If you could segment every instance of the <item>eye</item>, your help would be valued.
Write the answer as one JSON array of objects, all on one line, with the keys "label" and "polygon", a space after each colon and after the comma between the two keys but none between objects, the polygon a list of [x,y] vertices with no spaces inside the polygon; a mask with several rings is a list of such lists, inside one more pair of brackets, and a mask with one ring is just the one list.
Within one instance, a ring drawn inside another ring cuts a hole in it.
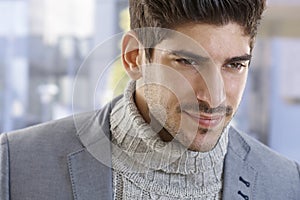
[{"label": "eye", "polygon": [[225,65],[224,67],[227,69],[234,70],[239,72],[246,68],[247,66],[247,64],[245,63],[235,62],[237,63],[230,63]]},{"label": "eye", "polygon": [[198,64],[197,61],[193,60],[194,59],[182,58],[177,58],[179,59],[175,59],[175,61],[181,64],[186,65],[197,65]]}]

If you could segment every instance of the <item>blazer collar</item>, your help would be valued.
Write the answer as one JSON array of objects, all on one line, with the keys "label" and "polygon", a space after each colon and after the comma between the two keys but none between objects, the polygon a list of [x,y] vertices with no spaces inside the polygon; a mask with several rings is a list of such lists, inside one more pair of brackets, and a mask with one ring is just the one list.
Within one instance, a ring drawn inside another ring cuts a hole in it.
[{"label": "blazer collar", "polygon": [[[77,134],[84,147],[82,150],[73,153],[68,156],[69,171],[70,173],[74,198],[78,200],[89,199],[102,199],[109,200],[113,198],[112,183],[111,156],[111,141],[109,119],[111,109],[114,105],[122,96],[119,96],[101,110],[97,112],[86,114],[87,115],[74,116],[74,120],[77,131]],[[250,147],[240,134],[234,129],[230,127],[229,134],[229,139],[228,150],[225,159],[224,169],[223,200],[242,199],[254,199],[254,190],[257,177],[257,172],[247,160],[251,149]]]},{"label": "blazer collar", "polygon": [[225,158],[224,171],[223,195],[222,199],[226,200],[239,199],[255,199],[254,196],[255,194],[254,191],[258,172],[252,167],[250,161],[249,163],[248,158],[251,148],[244,139],[235,129],[231,127],[229,131],[229,141],[227,154]]},{"label": "blazer collar", "polygon": [[68,164],[71,180],[74,199],[79,200],[83,200],[87,199],[91,200],[96,199],[110,200],[113,198],[112,183],[111,156],[111,141],[109,120],[111,109],[114,105],[122,96],[119,96],[99,111],[74,116],[74,122],[78,136],[84,148],[78,151],[68,155]]},{"label": "blazer collar", "polygon": [[112,200],[113,196],[112,187],[112,172],[111,168],[100,162],[91,155],[85,148],[79,151],[68,155],[68,164],[71,181],[71,183],[73,194],[75,200],[87,200],[85,199],[94,200]]}]

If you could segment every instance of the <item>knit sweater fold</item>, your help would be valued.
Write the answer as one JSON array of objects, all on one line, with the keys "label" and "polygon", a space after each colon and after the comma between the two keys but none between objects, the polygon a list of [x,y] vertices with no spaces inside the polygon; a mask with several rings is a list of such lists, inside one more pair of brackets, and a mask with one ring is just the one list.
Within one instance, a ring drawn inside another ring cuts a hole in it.
[{"label": "knit sweater fold", "polygon": [[215,147],[210,152],[197,152],[189,150],[174,139],[170,142],[164,142],[143,118],[136,107],[133,96],[135,89],[135,82],[133,81],[128,84],[123,98],[119,100],[112,110],[110,119],[112,136],[112,159],[115,199],[144,199],[142,200],[158,199],[220,199],[222,192],[222,180],[223,162],[227,151],[228,139],[228,128],[225,129]]}]

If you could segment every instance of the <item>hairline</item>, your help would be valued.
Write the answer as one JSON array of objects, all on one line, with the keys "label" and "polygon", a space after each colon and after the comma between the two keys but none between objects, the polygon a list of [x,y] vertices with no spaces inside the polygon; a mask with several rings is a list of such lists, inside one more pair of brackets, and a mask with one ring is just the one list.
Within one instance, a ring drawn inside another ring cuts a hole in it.
[{"label": "hairline", "polygon": [[[168,29],[174,31],[179,28],[182,27],[196,25],[200,24],[201,25],[209,25],[217,27],[222,27],[227,25],[231,23],[237,24],[240,27],[244,34],[242,34],[246,37],[249,37],[249,41],[250,53],[251,55],[254,47],[254,45],[257,34],[251,36],[251,33],[247,33],[246,28],[242,25],[232,20],[231,20],[226,23],[222,24],[204,22],[196,21],[191,21],[179,24],[180,25],[173,25],[169,27],[166,28],[162,27],[156,27],[154,28],[159,28]],[[146,59],[150,62],[152,57],[153,49],[155,49],[157,45],[158,45],[169,37],[166,36],[166,37],[161,40],[160,42],[156,43],[154,47],[148,48],[149,50],[150,48],[151,57],[148,59]],[[141,42],[139,38],[139,41],[142,45],[142,40]],[[143,48],[144,52],[146,49],[147,48]],[[134,29],[131,31],[134,31],[136,33]],[[148,27],[144,27],[142,28],[146,28]],[[148,28],[150,28],[149,26]]]}]

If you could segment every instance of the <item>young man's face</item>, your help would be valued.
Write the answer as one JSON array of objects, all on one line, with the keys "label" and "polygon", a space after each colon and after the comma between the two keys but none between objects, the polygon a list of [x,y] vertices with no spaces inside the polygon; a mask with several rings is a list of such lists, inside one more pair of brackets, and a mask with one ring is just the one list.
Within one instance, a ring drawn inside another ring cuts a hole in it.
[{"label": "young man's face", "polygon": [[175,29],[178,33],[172,34],[156,46],[152,55],[152,59],[150,64],[146,62],[145,58],[141,59],[142,76],[138,81],[138,86],[135,95],[135,101],[141,113],[148,123],[154,125],[160,124],[163,128],[158,131],[163,140],[168,141],[174,137],[189,148],[190,150],[206,152],[212,149],[217,142],[223,130],[231,120],[239,105],[244,90],[248,72],[248,67],[250,59],[250,37],[244,35],[242,28],[238,24],[230,23],[227,25],[221,26],[217,26],[205,24],[192,24],[181,26]]}]

